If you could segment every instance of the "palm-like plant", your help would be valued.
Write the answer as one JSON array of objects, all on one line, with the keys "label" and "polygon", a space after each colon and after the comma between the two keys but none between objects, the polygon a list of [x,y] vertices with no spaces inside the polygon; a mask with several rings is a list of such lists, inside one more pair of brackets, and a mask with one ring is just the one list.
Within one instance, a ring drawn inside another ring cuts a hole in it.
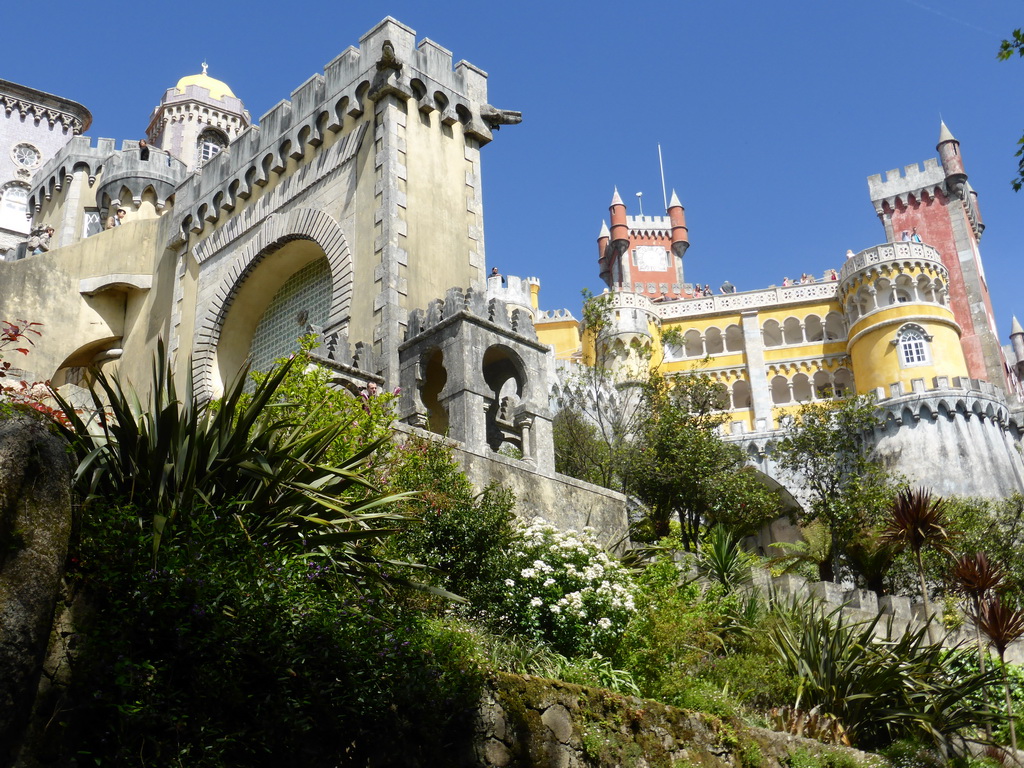
[{"label": "palm-like plant", "polygon": [[[986,598],[994,594],[1005,585],[1005,573],[999,565],[989,561],[984,551],[969,555],[963,555],[954,561],[951,572],[954,588],[969,600],[969,612],[974,624],[980,672],[985,672],[985,661],[986,653],[982,642],[979,618],[982,602]],[[986,735],[990,737],[990,733],[986,727]]]},{"label": "palm-like plant", "polygon": [[866,587],[880,597],[885,594],[885,578],[891,571],[898,547],[883,538],[881,532],[867,528],[845,546],[844,553],[850,566]]},{"label": "palm-like plant", "polygon": [[54,394],[71,424],[65,430],[79,461],[74,480],[85,499],[104,498],[152,510],[154,564],[162,542],[176,527],[201,510],[232,511],[249,535],[278,543],[289,541],[330,555],[343,572],[353,578],[380,576],[381,563],[366,546],[390,534],[404,517],[385,506],[401,496],[380,496],[365,476],[363,466],[379,444],[370,444],[336,467],[324,464],[324,457],[333,442],[342,437],[346,425],[338,421],[316,429],[307,429],[308,416],[275,402],[277,390],[295,362],[288,360],[260,382],[251,395],[243,395],[246,380],[240,376],[217,404],[198,400],[189,382],[180,396],[161,344],[153,369],[153,379],[147,398],[116,378],[97,371],[91,391],[94,406],[87,422],[68,401]]},{"label": "palm-like plant", "polygon": [[931,622],[931,611],[921,553],[926,545],[945,552],[945,543],[949,537],[945,527],[944,513],[945,503],[941,498],[932,499],[931,493],[923,488],[902,490],[898,493],[890,511],[890,520],[882,534],[882,540],[892,545],[898,550],[909,549],[913,552],[920,581],[921,595],[927,623]]},{"label": "palm-like plant", "polygon": [[1011,746],[1015,753],[1017,749],[1014,715],[1013,716],[1009,679],[1006,668],[1005,655],[1006,648],[1014,641],[1024,636],[1024,609],[1014,609],[1002,601],[998,595],[992,595],[981,602],[976,620],[982,631],[996,648],[999,655],[1003,676],[1006,712],[1011,738]]},{"label": "palm-like plant", "polygon": [[878,640],[876,633],[880,618],[867,622],[849,622],[838,608],[830,613],[811,607],[795,615],[792,621],[776,623],[771,629],[771,640],[786,671],[800,679],[799,693],[793,707],[803,711],[813,710],[835,717],[855,744],[868,750],[914,734],[933,740],[945,753],[956,736],[992,719],[992,713],[978,695],[992,680],[992,673],[962,672],[970,666],[962,657],[974,653],[961,648],[950,650],[929,641],[925,627],[909,631],[893,641]]},{"label": "palm-like plant", "polygon": [[708,532],[700,546],[696,561],[698,568],[708,577],[724,586],[726,591],[731,591],[740,585],[750,580],[750,564],[744,554],[739,541],[723,525],[715,525]]}]

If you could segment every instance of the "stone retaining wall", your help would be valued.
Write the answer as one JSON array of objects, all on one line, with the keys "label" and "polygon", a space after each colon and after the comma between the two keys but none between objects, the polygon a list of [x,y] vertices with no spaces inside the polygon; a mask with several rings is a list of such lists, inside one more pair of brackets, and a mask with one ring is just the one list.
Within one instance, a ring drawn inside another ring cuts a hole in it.
[{"label": "stone retaining wall", "polygon": [[476,726],[476,765],[482,768],[600,768],[624,765],[633,768],[691,766],[708,767],[758,765],[764,768],[778,768],[789,763],[787,758],[799,749],[811,754],[842,753],[866,765],[878,759],[848,748],[836,747],[782,733],[747,727],[712,716],[686,711],[652,701],[540,678],[500,674],[493,677],[484,693]]}]

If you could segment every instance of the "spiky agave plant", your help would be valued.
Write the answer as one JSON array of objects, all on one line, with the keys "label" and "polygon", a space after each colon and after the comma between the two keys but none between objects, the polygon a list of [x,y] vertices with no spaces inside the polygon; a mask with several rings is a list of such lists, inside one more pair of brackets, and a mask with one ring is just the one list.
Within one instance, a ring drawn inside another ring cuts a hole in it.
[{"label": "spiky agave plant", "polygon": [[909,630],[890,640],[880,639],[879,635],[893,637],[893,626],[880,627],[881,615],[868,622],[851,621],[840,608],[829,612],[811,605],[789,620],[772,625],[769,636],[783,668],[799,680],[799,692],[793,706],[795,710],[821,712],[835,718],[855,745],[868,749],[882,747],[897,739],[915,735],[932,741],[945,753],[964,749],[964,737],[993,718],[988,705],[979,701],[979,693],[993,681],[994,671],[986,674],[970,671],[964,656],[973,655],[973,650],[961,648],[948,649],[928,639],[926,626]]},{"label": "spiky agave plant", "polygon": [[383,564],[366,546],[392,533],[404,518],[386,505],[408,494],[381,496],[366,477],[363,466],[379,445],[373,443],[335,467],[325,463],[324,457],[333,442],[341,437],[346,425],[337,420],[321,428],[309,428],[309,418],[276,401],[278,390],[295,361],[290,359],[260,381],[251,395],[243,396],[245,378],[240,376],[216,404],[198,399],[188,377],[185,392],[179,393],[162,343],[153,364],[152,382],[145,397],[115,376],[95,371],[91,414],[85,420],[72,404],[55,394],[71,425],[64,430],[78,456],[75,483],[85,499],[103,498],[152,510],[152,537],[154,565],[163,540],[200,510],[231,511],[250,537],[281,543],[292,542],[329,555],[342,573],[353,579],[380,577]]},{"label": "spiky agave plant", "polygon": [[945,544],[949,537],[945,527],[945,501],[940,498],[932,499],[931,492],[924,488],[902,490],[898,493],[890,510],[890,519],[882,534],[882,540],[892,545],[899,550],[910,549],[913,553],[920,581],[921,595],[927,623],[930,627],[932,617],[921,553],[924,548],[929,546],[940,551],[947,551]]},{"label": "spiky agave plant", "polygon": [[997,595],[990,595],[981,602],[979,612],[976,620],[982,631],[997,649],[1003,674],[1006,714],[1009,726],[1012,750],[1016,753],[1017,746],[1014,717],[1012,709],[1010,686],[1005,659],[1005,651],[1010,644],[1024,635],[1024,609],[1015,609],[1008,605]]}]

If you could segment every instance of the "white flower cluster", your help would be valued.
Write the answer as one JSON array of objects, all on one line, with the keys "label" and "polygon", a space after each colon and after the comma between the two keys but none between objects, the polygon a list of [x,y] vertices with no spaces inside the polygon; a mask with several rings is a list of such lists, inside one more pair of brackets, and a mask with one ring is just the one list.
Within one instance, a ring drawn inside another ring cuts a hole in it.
[{"label": "white flower cluster", "polygon": [[579,532],[562,532],[542,520],[536,520],[522,530],[521,550],[514,559],[517,564],[514,578],[505,579],[507,603],[502,610],[517,630],[548,640],[565,653],[586,653],[611,647],[635,610],[634,599],[635,587],[628,571],[602,549],[594,538],[592,528]]}]

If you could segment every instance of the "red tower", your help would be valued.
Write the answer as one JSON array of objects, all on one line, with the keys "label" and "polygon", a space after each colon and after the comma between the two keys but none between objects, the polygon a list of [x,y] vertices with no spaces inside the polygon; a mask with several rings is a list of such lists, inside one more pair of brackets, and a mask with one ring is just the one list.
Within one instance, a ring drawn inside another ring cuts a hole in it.
[{"label": "red tower", "polygon": [[616,188],[610,207],[611,228],[603,224],[598,238],[600,275],[609,288],[637,292],[652,299],[679,298],[684,295],[683,272],[683,257],[689,245],[684,209],[674,190],[665,216],[628,216],[625,206]]},{"label": "red tower", "polygon": [[906,166],[902,175],[898,170],[889,171],[883,181],[879,174],[868,178],[872,202],[885,230],[887,241],[918,238],[937,249],[949,274],[949,302],[962,332],[961,340],[971,377],[986,380],[1008,390],[1007,367],[1000,345],[979,248],[979,244],[984,227],[978,206],[977,194],[969,184],[958,142],[942,122],[938,146],[939,160],[928,158],[921,169],[916,163]]}]

